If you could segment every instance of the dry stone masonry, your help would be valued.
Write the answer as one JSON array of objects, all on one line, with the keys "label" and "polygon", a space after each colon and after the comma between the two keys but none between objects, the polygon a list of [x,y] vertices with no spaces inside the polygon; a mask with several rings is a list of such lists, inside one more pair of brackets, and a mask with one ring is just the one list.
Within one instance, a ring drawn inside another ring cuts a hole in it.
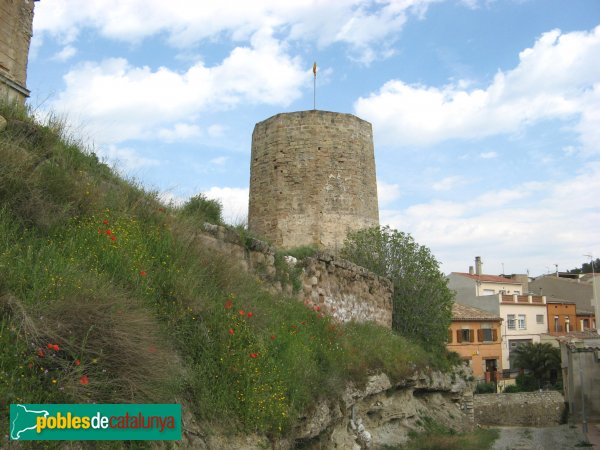
[{"label": "dry stone masonry", "polygon": [[0,100],[5,101],[23,103],[29,95],[29,91],[26,87],[27,66],[29,47],[32,34],[32,27],[34,4],[34,0],[0,0]]},{"label": "dry stone masonry", "polygon": [[355,321],[360,322],[372,321],[390,329],[392,325],[392,305],[393,285],[388,279],[377,276],[366,269],[326,253],[321,253],[297,262],[294,258],[285,258],[291,269],[298,267],[299,271],[299,283],[301,287],[299,292],[293,293],[291,284],[283,285],[278,280],[274,249],[265,242],[255,239],[243,239],[231,229],[217,225],[203,224],[204,232],[195,237],[205,246],[217,250],[229,256],[233,260],[238,262],[243,270],[253,272],[271,285],[272,290],[296,297],[310,307],[332,317],[341,322]]},{"label": "dry stone masonry", "polygon": [[565,407],[564,399],[561,393],[557,391],[545,391],[541,392],[534,392],[491,394],[474,395],[475,422],[480,425],[499,426],[528,426],[539,427],[557,425],[561,423],[564,417]]},{"label": "dry stone masonry", "polygon": [[267,239],[278,247],[287,248],[310,245],[336,252],[343,242],[348,231],[379,225],[374,152],[371,124],[350,114],[314,110],[279,114],[255,125],[252,138],[252,144],[249,213],[249,229],[255,234]]}]

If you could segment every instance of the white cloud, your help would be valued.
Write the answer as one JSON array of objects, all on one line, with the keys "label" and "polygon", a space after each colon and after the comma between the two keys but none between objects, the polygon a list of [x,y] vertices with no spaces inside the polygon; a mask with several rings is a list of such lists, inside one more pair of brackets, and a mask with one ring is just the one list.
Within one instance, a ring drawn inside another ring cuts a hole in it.
[{"label": "white cloud", "polygon": [[205,196],[210,199],[220,200],[223,206],[223,217],[226,222],[234,225],[244,223],[246,222],[248,213],[249,188],[212,187],[210,189],[204,192]]},{"label": "white cloud", "polygon": [[84,27],[96,29],[105,37],[131,42],[136,42],[153,35],[165,33],[172,45],[178,47],[190,47],[202,40],[226,34],[237,40],[244,40],[265,27],[274,28],[286,39],[317,42],[320,47],[340,42],[348,45],[358,58],[367,62],[377,56],[372,44],[389,42],[399,33],[409,14],[423,15],[428,5],[439,0],[268,0],[242,0],[189,2],[184,0],[127,0],[88,0],[84,2],[77,0],[55,0],[51,2],[40,2],[36,9],[34,25],[36,33],[50,33],[64,42],[73,42]]},{"label": "white cloud", "polygon": [[111,165],[115,166],[119,171],[127,173],[144,167],[148,167],[157,166],[161,164],[159,160],[143,157],[136,151],[130,148],[120,148],[114,145],[108,145],[97,150],[96,153],[99,157],[106,160]]},{"label": "white cloud", "polygon": [[483,159],[492,159],[497,158],[498,155],[497,152],[493,151],[488,151],[490,152],[483,152],[479,154],[479,157]]},{"label": "white cloud", "polygon": [[228,158],[229,157],[222,156],[220,157],[214,158],[210,160],[210,163],[215,165],[222,166],[227,162]]},{"label": "white cloud", "polygon": [[465,183],[464,177],[458,176],[448,176],[433,184],[432,186],[433,190],[438,191],[448,191],[456,187]]},{"label": "white cloud", "polygon": [[[302,67],[299,58],[289,56],[286,52],[286,46],[272,37],[270,30],[261,30],[252,37],[250,47],[237,47],[219,64],[208,68],[200,61],[181,74],[163,66],[155,70],[146,67],[134,67],[122,58],[107,59],[100,63],[89,62],[75,67],[63,77],[67,88],[58,94],[51,107],[59,112],[68,111],[74,120],[79,119],[89,127],[93,138],[102,142],[118,142],[129,139],[158,137],[169,140],[188,139],[197,135],[199,130],[195,125],[182,122],[200,111],[231,108],[241,102],[262,103],[285,106],[301,95],[300,86],[310,77],[309,68]],[[213,137],[224,131],[217,124],[207,130]]]},{"label": "white cloud", "polygon": [[77,51],[78,50],[74,47],[70,45],[66,45],[62,50],[54,55],[53,59],[63,62],[65,62],[72,58],[72,57],[76,55]]},{"label": "white cloud", "polygon": [[586,151],[594,153],[600,152],[600,56],[600,26],[588,32],[561,33],[558,29],[545,33],[529,48],[520,53],[518,66],[506,72],[499,71],[489,86],[483,89],[463,89],[457,84],[450,84],[441,88],[421,85],[410,85],[400,80],[391,80],[384,84],[378,92],[357,100],[354,107],[357,114],[372,122],[380,141],[393,145],[428,145],[454,138],[465,139],[479,138],[504,133],[512,133],[542,120],[579,118],[575,128]]},{"label": "white cloud", "polygon": [[[442,263],[445,271],[465,271],[475,255],[479,255],[488,260],[490,273],[501,273],[500,263],[505,262],[507,272],[524,272],[528,267],[534,274],[543,272],[548,263],[560,262],[562,266],[575,267],[581,264],[581,255],[600,247],[600,237],[593,233],[594,228],[600,220],[600,196],[596,195],[600,188],[600,163],[594,162],[583,167],[573,179],[560,182],[529,182],[507,190],[485,192],[475,198],[463,201],[443,202],[438,200],[411,206],[404,210],[381,210],[381,222],[403,231],[410,232],[420,244],[427,245]],[[548,255],[556,255],[553,261],[547,261]]]},{"label": "white cloud", "polygon": [[386,183],[382,181],[378,181],[377,184],[378,201],[381,208],[393,202],[401,196],[400,189],[398,184],[392,184]]},{"label": "white cloud", "polygon": [[158,131],[158,137],[163,140],[169,143],[179,141],[184,141],[196,138],[202,135],[202,132],[199,126],[193,124],[181,123],[177,123],[171,128],[163,128]]}]

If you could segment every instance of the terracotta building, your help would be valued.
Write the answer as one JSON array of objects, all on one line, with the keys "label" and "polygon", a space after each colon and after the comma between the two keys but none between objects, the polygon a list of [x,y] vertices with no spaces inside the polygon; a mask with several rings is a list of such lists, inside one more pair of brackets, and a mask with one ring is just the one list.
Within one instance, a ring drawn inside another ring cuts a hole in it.
[{"label": "terracotta building", "polygon": [[501,326],[502,318],[495,314],[473,307],[454,303],[452,310],[452,322],[448,334],[447,350],[457,352],[470,366],[476,379],[489,381],[495,379],[496,373],[502,372]]}]

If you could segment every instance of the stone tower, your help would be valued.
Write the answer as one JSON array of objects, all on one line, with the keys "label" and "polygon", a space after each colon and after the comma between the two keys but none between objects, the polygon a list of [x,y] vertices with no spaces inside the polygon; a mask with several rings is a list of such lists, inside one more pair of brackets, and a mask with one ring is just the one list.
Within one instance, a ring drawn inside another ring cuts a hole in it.
[{"label": "stone tower", "polygon": [[281,113],[255,125],[252,140],[250,190],[248,223],[250,231],[280,247],[291,248],[306,245],[312,245],[335,252],[340,249],[348,231],[379,225],[376,178],[372,132],[371,124],[353,115],[315,110],[290,113]]},{"label": "stone tower", "polygon": [[0,100],[11,102],[17,102],[22,104],[29,95],[29,91],[26,86],[27,65],[30,41],[32,34],[32,27],[34,4],[34,0],[0,0]]}]

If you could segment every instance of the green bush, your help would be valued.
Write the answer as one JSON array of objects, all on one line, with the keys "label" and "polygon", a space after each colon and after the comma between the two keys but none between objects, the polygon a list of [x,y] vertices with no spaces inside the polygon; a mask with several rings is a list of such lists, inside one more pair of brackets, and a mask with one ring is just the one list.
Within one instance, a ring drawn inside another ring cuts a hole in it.
[{"label": "green bush", "polygon": [[478,383],[475,390],[475,394],[479,394],[496,393],[496,386],[494,382],[481,382],[483,383]]},{"label": "green bush", "polygon": [[522,392],[530,392],[535,391],[540,389],[539,380],[532,374],[519,374],[516,378],[516,384]]},{"label": "green bush", "polygon": [[209,199],[203,194],[201,193],[190,198],[181,208],[181,215],[184,217],[190,218],[196,221],[200,224],[206,222],[214,224],[223,224],[222,211],[222,205],[219,200]]},{"label": "green bush", "polygon": [[509,385],[505,387],[502,392],[505,393],[516,393],[523,392],[520,386],[516,385]]}]

